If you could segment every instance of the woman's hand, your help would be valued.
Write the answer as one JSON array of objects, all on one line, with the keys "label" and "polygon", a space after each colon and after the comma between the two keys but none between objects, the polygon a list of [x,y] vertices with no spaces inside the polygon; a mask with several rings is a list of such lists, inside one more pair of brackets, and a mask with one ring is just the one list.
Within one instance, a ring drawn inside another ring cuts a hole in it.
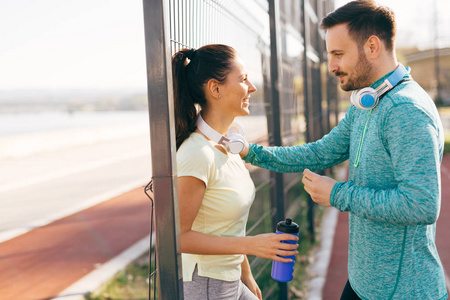
[{"label": "woman's hand", "polygon": [[249,237],[250,243],[248,251],[248,254],[281,262],[291,262],[293,259],[280,257],[281,256],[292,256],[298,253],[297,249],[298,245],[297,243],[295,244],[283,243],[280,241],[286,241],[286,240],[298,242],[298,237],[294,235],[290,234],[283,234],[267,233]]},{"label": "woman's hand", "polygon": [[242,272],[241,276],[241,280],[249,290],[261,300],[262,300],[262,295],[261,291],[254,278],[251,271],[251,268],[246,255],[244,255],[244,260],[242,264],[241,265]]},{"label": "woman's hand", "polygon": [[250,273],[251,274],[244,275],[244,273],[241,277],[241,280],[248,288],[252,293],[258,297],[258,299],[262,300],[262,293],[252,274]]}]

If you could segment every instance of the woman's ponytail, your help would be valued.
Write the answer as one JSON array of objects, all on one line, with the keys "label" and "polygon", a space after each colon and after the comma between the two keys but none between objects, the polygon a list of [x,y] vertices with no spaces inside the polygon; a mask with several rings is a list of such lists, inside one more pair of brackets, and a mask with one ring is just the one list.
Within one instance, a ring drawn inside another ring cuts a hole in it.
[{"label": "woman's ponytail", "polygon": [[178,150],[182,143],[195,129],[195,125],[197,112],[193,98],[189,90],[186,74],[186,67],[187,63],[186,59],[189,51],[191,50],[184,49],[175,54],[172,59],[173,77],[175,118],[176,140],[176,149]]},{"label": "woman's ponytail", "polygon": [[196,50],[192,49],[183,49],[174,54],[172,58],[172,63],[174,95],[175,124],[176,134],[176,146],[177,150],[196,128],[197,110],[196,103],[204,110],[207,104],[205,93],[205,85],[210,79],[214,79],[220,82],[225,82],[227,75],[231,72],[232,66],[231,61],[237,56],[236,52],[231,46],[217,44],[213,45],[206,45]]}]

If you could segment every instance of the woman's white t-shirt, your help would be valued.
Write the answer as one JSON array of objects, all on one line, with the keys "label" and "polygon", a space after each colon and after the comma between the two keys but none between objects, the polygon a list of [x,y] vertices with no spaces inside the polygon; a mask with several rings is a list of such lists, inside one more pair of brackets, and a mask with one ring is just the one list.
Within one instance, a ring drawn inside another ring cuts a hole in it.
[{"label": "woman's white t-shirt", "polygon": [[[177,152],[177,177],[191,176],[202,180],[207,187],[200,208],[192,226],[192,230],[206,234],[225,237],[232,236],[245,236],[247,219],[255,194],[255,186],[243,162],[238,154],[224,154],[202,135],[197,133],[192,133],[190,137],[184,141]],[[192,275],[197,264],[199,276],[208,277],[228,281],[238,280],[241,276],[241,265],[244,255],[199,255],[183,253],[182,257],[183,281],[192,281]]]}]

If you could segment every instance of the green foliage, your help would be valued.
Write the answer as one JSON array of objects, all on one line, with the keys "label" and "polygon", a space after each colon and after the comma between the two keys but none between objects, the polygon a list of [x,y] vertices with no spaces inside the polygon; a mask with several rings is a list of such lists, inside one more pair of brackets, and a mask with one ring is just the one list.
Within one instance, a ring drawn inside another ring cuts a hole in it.
[{"label": "green foliage", "polygon": [[149,291],[149,284],[147,283],[149,272],[149,253],[146,253],[126,267],[126,269],[117,273],[114,277],[96,292],[91,295],[86,299],[90,300],[141,300],[148,299]]}]

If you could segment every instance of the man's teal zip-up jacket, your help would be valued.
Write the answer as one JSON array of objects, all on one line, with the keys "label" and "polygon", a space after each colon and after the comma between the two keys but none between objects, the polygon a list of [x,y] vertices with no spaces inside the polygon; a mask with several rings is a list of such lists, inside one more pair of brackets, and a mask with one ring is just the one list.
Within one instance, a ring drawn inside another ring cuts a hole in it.
[{"label": "man's teal zip-up jacket", "polygon": [[[330,196],[330,204],[340,210],[349,212],[349,246],[348,269],[350,284],[361,299],[383,300],[390,299],[425,300],[447,299],[447,294],[444,273],[435,244],[435,228],[440,209],[441,193],[440,166],[443,153],[444,135],[441,121],[434,103],[423,89],[413,80],[405,80],[389,91],[372,110],[362,110],[351,105],[345,116],[333,130],[317,142],[291,147],[264,147],[254,144],[250,145],[249,153],[243,160],[254,165],[280,172],[302,172],[305,168],[315,171],[326,169],[349,159],[349,181],[335,183]],[[387,74],[372,85],[373,89],[377,87],[391,74]],[[409,73],[403,79],[411,79]]]}]

